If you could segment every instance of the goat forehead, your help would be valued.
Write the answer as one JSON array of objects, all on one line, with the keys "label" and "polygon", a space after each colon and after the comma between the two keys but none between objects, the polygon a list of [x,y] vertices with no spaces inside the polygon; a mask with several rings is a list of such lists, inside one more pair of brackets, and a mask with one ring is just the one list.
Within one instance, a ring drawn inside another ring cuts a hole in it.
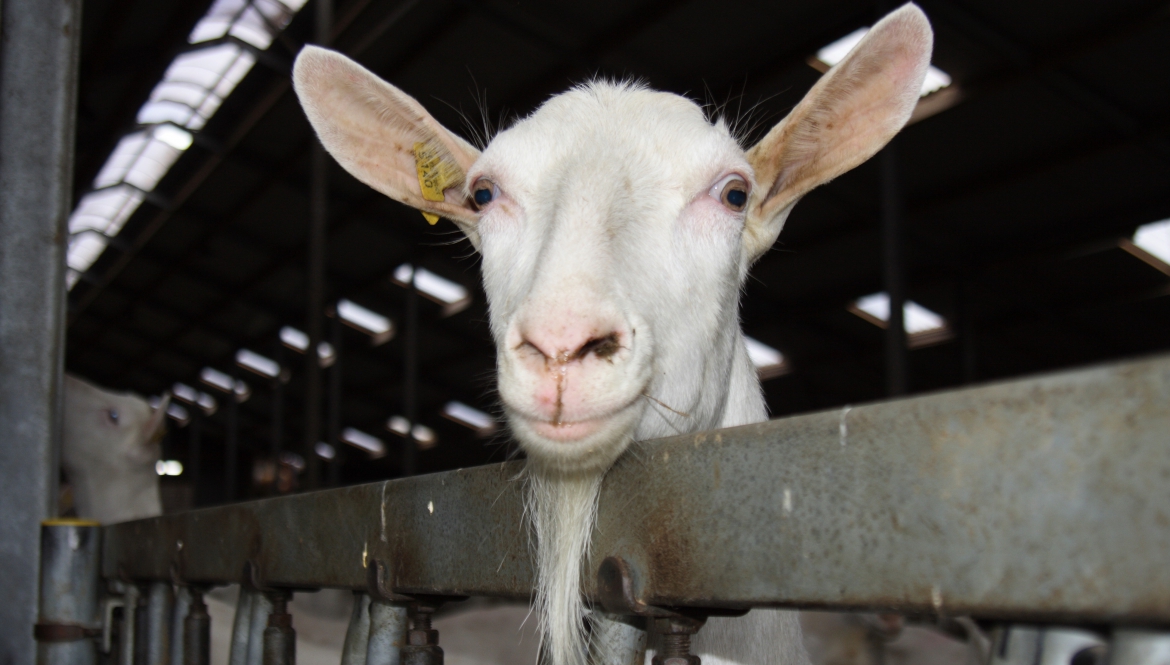
[{"label": "goat forehead", "polygon": [[674,94],[658,92],[626,84],[595,83],[568,91],[549,100],[531,116],[497,136],[485,152],[477,171],[501,173],[515,184],[537,191],[548,191],[550,179],[554,182],[583,175],[603,187],[650,186],[657,182],[678,182],[690,178],[708,178],[706,171],[730,162],[736,167],[745,166],[742,151],[724,127],[712,126],[696,103]]}]

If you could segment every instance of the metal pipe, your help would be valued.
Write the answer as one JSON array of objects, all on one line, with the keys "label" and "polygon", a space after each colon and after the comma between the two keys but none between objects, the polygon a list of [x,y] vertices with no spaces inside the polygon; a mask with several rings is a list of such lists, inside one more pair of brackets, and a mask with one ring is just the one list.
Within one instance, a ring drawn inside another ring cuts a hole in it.
[{"label": "metal pipe", "polygon": [[248,665],[248,649],[251,624],[252,609],[255,592],[241,585],[239,592],[234,619],[229,656],[229,665]]},{"label": "metal pipe", "polygon": [[278,342],[276,346],[275,358],[280,368],[280,374],[273,380],[271,438],[271,452],[274,476],[270,494],[278,494],[280,463],[280,454],[283,449],[285,375],[283,346]]},{"label": "metal pipe", "polygon": [[906,277],[903,226],[903,202],[897,162],[896,138],[885,147],[880,156],[882,180],[882,223],[883,275],[885,287],[889,300],[889,312],[885,334],[886,383],[888,397],[906,394],[908,383],[907,348],[904,324],[904,308],[906,300]]},{"label": "metal pipe", "polygon": [[183,643],[184,647],[182,665],[210,665],[210,631],[211,623],[207,606],[204,601],[202,589],[192,587],[190,609],[184,622],[183,631]]},{"label": "metal pipe", "polygon": [[370,601],[368,594],[354,591],[351,618],[347,628],[341,659],[341,665],[365,665],[369,639],[370,623],[369,611]]},{"label": "metal pipe", "polygon": [[1114,630],[1109,650],[1108,665],[1170,665],[1170,632],[1128,628]]},{"label": "metal pipe", "polygon": [[172,620],[173,591],[170,582],[155,582],[150,585],[147,598],[145,622],[145,665],[170,665],[170,632]]},{"label": "metal pipe", "polygon": [[[306,461],[307,483],[309,489],[317,489],[320,482],[320,461],[315,452],[321,428],[321,370],[317,350],[322,338],[322,318],[324,313],[326,282],[328,206],[328,171],[330,159],[320,142],[316,141],[313,146],[311,156],[310,215],[308,238],[307,271],[308,275],[306,331],[309,339],[309,346],[306,355],[306,389],[304,454]],[[315,41],[322,46],[328,46],[332,21],[332,0],[315,0]]]},{"label": "metal pipe", "polygon": [[335,356],[333,364],[329,371],[328,420],[328,443],[333,448],[334,456],[329,465],[328,486],[337,487],[340,483],[340,472],[346,455],[340,442],[342,398],[342,364],[344,359],[343,344],[343,326],[339,318],[335,316],[331,321],[331,337]]},{"label": "metal pipe", "polygon": [[590,662],[602,665],[644,665],[647,645],[647,632],[644,617],[619,615],[596,610],[591,613]]},{"label": "metal pipe", "polygon": [[1035,626],[1015,625],[1007,625],[993,630],[991,659],[989,665],[1035,665],[1040,662],[1042,653],[1043,630]]},{"label": "metal pipe", "polygon": [[100,541],[101,533],[98,523],[80,520],[50,520],[41,527],[41,568],[39,598],[39,617],[33,632],[38,643],[36,661],[40,665],[93,665],[96,661],[96,644],[93,638],[100,634],[100,620],[98,606]]},{"label": "metal pipe", "polygon": [[295,631],[292,626],[292,617],[287,610],[287,603],[291,596],[291,592],[283,591],[277,591],[264,594],[273,607],[267,619],[267,625],[263,634],[263,646],[262,661],[263,665],[295,665],[295,654],[296,640]]},{"label": "metal pipe", "polygon": [[[1164,564],[1170,541],[1164,506],[1170,506],[1170,457],[1166,453],[1166,432],[1170,431],[1170,355],[812,414],[637,444],[605,474],[588,561],[583,565],[583,594],[598,599],[597,569],[610,556],[628,561],[638,601],[649,605],[709,607],[815,607],[1085,625],[1093,622],[1170,627],[1170,570]],[[204,584],[232,582],[249,560],[265,561],[265,584],[283,587],[369,588],[369,560],[394,562],[386,577],[390,593],[528,598],[534,582],[526,532],[520,461],[214,508],[104,527],[103,577],[167,580],[181,540],[185,579]],[[987,580],[1011,578],[1012,584],[988,584]]]},{"label": "metal pipe", "polygon": [[178,586],[175,592],[175,598],[170,633],[170,665],[183,665],[185,649],[185,627],[186,619],[189,614],[192,600],[192,590],[187,586]]},{"label": "metal pipe", "polygon": [[264,593],[257,591],[253,595],[249,631],[246,665],[263,665],[264,637],[264,632],[267,628],[269,615],[273,613],[273,601]]},{"label": "metal pipe", "polygon": [[119,665],[135,665],[135,654],[138,645],[137,632],[140,593],[136,584],[126,584],[124,594],[123,613],[118,647]]},{"label": "metal pipe", "polygon": [[410,424],[411,430],[406,434],[401,459],[401,476],[412,476],[416,474],[417,460],[417,445],[413,435],[413,429],[417,413],[416,395],[417,389],[418,323],[418,295],[413,272],[407,287],[405,320],[404,353],[403,416]]},{"label": "metal pipe", "polygon": [[227,503],[237,500],[239,441],[239,397],[234,391],[235,382],[238,378],[238,370],[233,366],[231,374],[233,386],[233,392],[228,396],[227,426],[225,446],[225,462],[224,499]]},{"label": "metal pipe", "polygon": [[374,599],[369,606],[369,634],[365,661],[366,665],[402,665],[401,648],[405,646],[407,630],[408,610],[405,605],[386,602]]},{"label": "metal pipe", "polygon": [[68,240],[66,222],[71,206],[78,49],[81,15],[81,0],[4,0],[0,28],[0,198],[0,342],[0,504],[0,556],[5,570],[0,577],[0,662],[33,663],[39,651],[32,635],[37,616],[40,524],[56,514],[66,294],[64,259]]},{"label": "metal pipe", "polygon": [[188,453],[188,473],[192,487],[192,507],[197,508],[202,504],[204,498],[201,490],[202,480],[201,476],[202,458],[201,442],[202,416],[198,405],[192,404],[190,410]]}]

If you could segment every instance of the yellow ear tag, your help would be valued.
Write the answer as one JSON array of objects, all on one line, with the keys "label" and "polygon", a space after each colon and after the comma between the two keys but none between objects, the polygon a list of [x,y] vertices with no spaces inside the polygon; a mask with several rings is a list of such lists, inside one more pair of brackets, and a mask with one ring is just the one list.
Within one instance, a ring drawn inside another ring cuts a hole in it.
[{"label": "yellow ear tag", "polygon": [[[456,166],[448,160],[443,160],[442,147],[422,142],[417,142],[412,146],[416,161],[416,168],[422,196],[425,200],[440,202],[445,200],[444,191],[462,181],[462,175]],[[424,218],[432,225],[437,223],[439,216],[430,212],[422,211]]]}]

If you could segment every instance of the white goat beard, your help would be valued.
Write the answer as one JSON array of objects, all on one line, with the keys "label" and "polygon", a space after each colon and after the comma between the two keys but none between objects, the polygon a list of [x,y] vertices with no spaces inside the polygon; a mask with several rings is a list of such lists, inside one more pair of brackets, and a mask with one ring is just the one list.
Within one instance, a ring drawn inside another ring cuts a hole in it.
[{"label": "white goat beard", "polygon": [[527,481],[526,506],[536,537],[537,584],[535,601],[541,629],[543,652],[551,665],[586,665],[587,639],[584,622],[587,612],[581,593],[582,566],[587,557],[596,514],[601,483],[606,471],[566,474],[543,471],[530,461],[526,470]]}]

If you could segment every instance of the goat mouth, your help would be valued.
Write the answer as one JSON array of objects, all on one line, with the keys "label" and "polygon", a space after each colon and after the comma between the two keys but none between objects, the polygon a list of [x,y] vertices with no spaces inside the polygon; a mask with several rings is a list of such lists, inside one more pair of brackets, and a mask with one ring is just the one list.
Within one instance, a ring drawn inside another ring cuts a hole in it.
[{"label": "goat mouth", "polygon": [[572,443],[586,438],[595,433],[612,419],[607,417],[578,421],[553,421],[524,419],[532,432],[543,438],[553,441],[565,443]]}]

